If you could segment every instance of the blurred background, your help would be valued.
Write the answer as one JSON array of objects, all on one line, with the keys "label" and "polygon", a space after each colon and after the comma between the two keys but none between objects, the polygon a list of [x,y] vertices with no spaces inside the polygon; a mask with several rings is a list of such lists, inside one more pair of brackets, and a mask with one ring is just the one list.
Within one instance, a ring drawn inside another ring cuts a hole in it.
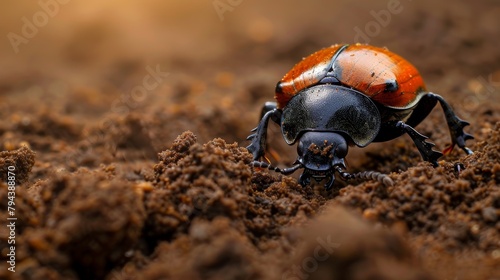
[{"label": "blurred background", "polygon": [[[193,131],[201,144],[219,136],[227,142],[247,146],[246,138],[257,124],[263,103],[273,99],[275,85],[300,59],[322,48],[338,43],[364,43],[387,48],[407,59],[419,69],[429,90],[441,94],[454,108],[458,116],[472,123],[465,130],[477,138],[468,145],[475,151],[485,146],[477,144],[488,138],[500,118],[500,4],[499,0],[453,1],[420,0],[345,0],[323,1],[282,0],[201,0],[197,1],[163,0],[85,0],[3,1],[0,16],[0,150],[13,150],[27,144],[36,154],[35,163],[25,184],[36,200],[42,194],[47,209],[60,209],[52,213],[67,213],[81,195],[124,182],[140,182],[150,192],[155,179],[153,166],[158,162],[158,153],[169,148],[178,135],[187,130]],[[427,225],[415,229],[415,240],[410,244],[417,254],[433,247],[438,253],[431,258],[424,254],[421,260],[442,279],[494,279],[490,276],[480,277],[478,271],[488,275],[497,262],[489,262],[488,248],[478,247],[469,254],[478,261],[469,262],[469,258],[456,258],[456,264],[444,270],[442,253],[448,244],[477,238],[477,244],[493,244],[493,221],[484,233],[489,239],[467,233],[464,221],[476,222],[485,213],[482,204],[463,194],[464,180],[457,180],[455,193],[469,213],[452,206],[438,215],[447,216],[448,228],[439,226],[439,237],[425,233]],[[385,173],[398,172],[421,163],[420,155],[409,137],[403,136],[389,143],[373,144],[363,149],[352,149],[348,155],[349,171],[374,170]],[[437,107],[417,129],[435,143],[438,151],[451,143],[442,111]],[[276,165],[289,166],[297,155],[294,148],[285,144],[276,125],[270,125],[269,144],[276,153],[268,156]],[[31,243],[26,257],[31,264],[33,252],[46,251],[42,238],[27,234]],[[114,209],[102,208],[88,217],[115,217],[108,214],[121,213],[114,196],[107,205]],[[353,192],[351,197],[341,196],[352,205],[379,198]],[[464,153],[456,148],[452,154],[442,158],[449,171]],[[65,183],[56,178],[51,199],[39,191],[59,174],[63,174]],[[159,201],[158,211],[172,198],[167,191],[150,196]],[[87,181],[85,168],[110,178]],[[68,238],[88,249],[87,236],[74,233],[76,237]],[[493,164],[476,163],[475,176]],[[262,184],[280,181],[271,171]],[[68,195],[59,195],[60,184],[68,186]],[[282,206],[281,194],[275,197],[275,188],[269,195]],[[477,196],[486,196],[484,187],[473,190]],[[429,179],[432,184],[442,185],[441,176]],[[270,250],[290,254],[275,244]],[[407,189],[413,186],[409,178],[402,182]],[[296,204],[303,202],[292,194],[289,198]],[[258,219],[258,231],[268,226]],[[474,224],[469,232],[479,231],[480,224]],[[205,170],[201,166],[192,166],[201,174]],[[83,189],[94,182],[98,182],[96,188]],[[267,259],[259,256],[254,259],[267,264]],[[59,261],[67,263],[69,259],[64,254]],[[86,218],[80,221],[87,233]],[[184,260],[176,257],[173,267]],[[236,261],[246,264],[247,256]],[[413,200],[421,208],[419,196]],[[57,238],[46,235],[50,243]],[[206,250],[200,246],[193,254]],[[69,208],[54,208],[58,203]],[[292,239],[299,240],[295,235],[286,233]],[[46,250],[52,259],[54,250]],[[272,263],[281,259],[272,255]],[[138,267],[145,265],[141,256]],[[366,217],[379,215],[372,211]],[[425,192],[425,197],[438,192]],[[233,179],[226,174],[221,179]]]},{"label": "blurred background", "polygon": [[[149,140],[137,139],[131,142],[151,142],[148,158],[155,160],[157,152],[165,149],[178,134],[187,129],[193,130],[203,142],[218,137],[244,145],[248,131],[256,125],[263,102],[272,100],[275,83],[301,58],[330,44],[358,42],[387,47],[415,64],[432,90],[462,100],[469,108],[460,112],[465,117],[470,116],[487,98],[471,98],[471,94],[497,94],[500,81],[499,20],[500,6],[496,0],[464,1],[421,1],[399,0],[357,1],[285,1],[243,0],[169,1],[151,0],[105,1],[42,0],[38,1],[7,1],[0,12],[0,32],[3,36],[0,42],[0,96],[4,131],[15,129],[34,131],[57,130],[56,127],[70,127],[71,143],[79,143],[80,147],[65,147],[67,151],[85,146],[96,146],[98,141],[85,141],[102,131],[110,131],[120,119],[134,114]],[[32,139],[30,144],[39,147],[41,151],[61,151],[61,147],[53,148]],[[23,138],[10,135],[9,141],[3,140],[4,147]],[[108,144],[116,150],[130,140],[114,140],[123,143]],[[36,127],[41,115],[50,120]],[[56,138],[64,138],[67,132],[52,134]],[[126,134],[119,127],[116,134]]]}]

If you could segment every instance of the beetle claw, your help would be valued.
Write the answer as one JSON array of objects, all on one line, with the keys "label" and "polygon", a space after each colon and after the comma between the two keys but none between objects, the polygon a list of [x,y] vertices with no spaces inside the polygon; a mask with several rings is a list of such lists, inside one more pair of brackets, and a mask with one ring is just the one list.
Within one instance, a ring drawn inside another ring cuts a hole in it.
[{"label": "beetle claw", "polygon": [[455,139],[452,139],[452,143],[443,151],[443,154],[448,155],[453,149],[455,145],[457,145],[469,155],[474,153],[473,152],[473,151],[465,146],[465,142],[468,140],[474,139],[474,137],[470,134],[463,132],[462,128],[470,123],[463,121],[460,120],[460,124],[461,128],[456,130],[457,131],[452,132],[452,137]]},{"label": "beetle claw", "polygon": [[466,147],[463,147],[461,148],[465,151],[467,155],[469,155],[473,154],[473,151],[470,149]]},{"label": "beetle claw", "polygon": [[[475,138],[470,134],[466,133],[462,131],[462,135],[458,136],[457,139],[457,143],[460,148],[465,151],[467,155],[473,154],[473,151],[465,146],[465,142],[468,140],[471,140]],[[467,124],[468,126],[468,123]]]}]

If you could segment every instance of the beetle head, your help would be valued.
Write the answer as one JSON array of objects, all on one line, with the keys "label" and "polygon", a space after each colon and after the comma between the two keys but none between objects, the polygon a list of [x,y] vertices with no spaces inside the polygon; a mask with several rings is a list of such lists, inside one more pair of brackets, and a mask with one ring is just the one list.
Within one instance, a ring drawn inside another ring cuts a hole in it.
[{"label": "beetle head", "polygon": [[334,174],[336,166],[346,169],[344,159],[348,151],[348,144],[344,137],[340,134],[333,132],[308,131],[301,136],[297,147],[298,156],[297,160],[305,169],[299,180],[301,185],[307,185],[310,181],[310,177],[314,178],[318,182],[326,178],[327,182],[324,187],[329,190],[333,185],[335,177]]}]

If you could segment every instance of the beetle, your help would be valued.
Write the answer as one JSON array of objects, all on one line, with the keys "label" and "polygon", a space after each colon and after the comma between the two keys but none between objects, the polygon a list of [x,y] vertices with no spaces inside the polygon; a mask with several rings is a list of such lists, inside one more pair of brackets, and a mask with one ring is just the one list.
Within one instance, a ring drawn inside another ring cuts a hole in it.
[{"label": "beetle", "polygon": [[[349,146],[365,147],[373,142],[385,142],[396,138],[406,133],[410,136],[424,160],[438,166],[437,160],[444,154],[448,154],[457,145],[468,154],[474,153],[465,144],[466,140],[473,139],[472,135],[465,133],[462,128],[470,124],[456,116],[451,107],[440,95],[427,91],[422,77],[412,64],[398,55],[386,49],[357,43],[333,45],[315,52],[298,63],[277,83],[275,91],[275,102],[266,102],[262,110],[261,119],[258,125],[247,139],[252,141],[247,148],[253,156],[253,166],[266,168],[287,175],[304,168],[298,182],[304,186],[308,185],[312,177],[318,182],[326,178],[325,189],[331,189],[335,180],[335,172],[344,180],[362,176],[346,172],[345,158],[348,152]],[[297,144],[297,159],[292,167],[282,169],[259,160],[265,157],[268,124],[270,119],[279,125],[285,142],[289,145]],[[441,153],[432,149],[435,144],[426,141],[426,137],[413,128],[426,118],[438,102],[442,106],[453,143]],[[390,178],[377,172],[371,172],[372,177],[390,185]]]}]

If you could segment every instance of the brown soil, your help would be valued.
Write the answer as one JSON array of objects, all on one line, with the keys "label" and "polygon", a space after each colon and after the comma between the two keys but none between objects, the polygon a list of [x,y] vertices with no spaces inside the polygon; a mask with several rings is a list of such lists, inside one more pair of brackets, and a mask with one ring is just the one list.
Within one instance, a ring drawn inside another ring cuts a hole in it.
[{"label": "brown soil", "polygon": [[[269,4],[265,1],[243,1],[219,17],[213,6],[221,1],[196,4],[150,1],[130,5],[115,0],[105,4],[95,0],[61,5],[58,12],[15,54],[8,39],[0,46],[4,65],[0,72],[0,208],[0,279],[418,279],[487,280],[500,279],[500,48],[500,9],[495,1],[440,3],[436,1],[400,1],[401,12],[392,14],[377,33],[368,37],[370,45],[385,46],[416,64],[431,90],[445,96],[459,116],[472,124],[464,129],[476,138],[468,143],[474,154],[467,156],[459,148],[441,159],[437,169],[422,161],[409,136],[348,152],[349,171],[358,172],[372,170],[388,174],[395,183],[387,187],[373,180],[348,184],[339,181],[333,191],[327,193],[320,184],[306,187],[297,184],[297,175],[285,176],[251,167],[245,139],[257,123],[262,103],[272,100],[275,83],[302,57],[330,44],[360,40],[355,31],[377,23],[374,14],[388,10],[389,1],[341,1],[312,5],[300,0]],[[438,106],[417,129],[443,150],[450,142],[442,111]],[[22,33],[23,17],[30,19],[41,7],[10,4],[2,12],[2,34]],[[15,166],[15,237],[15,273],[8,270],[9,211],[8,166]],[[277,126],[270,124],[269,145],[274,152],[268,157],[279,166],[290,166],[296,156],[295,148],[285,145]],[[461,162],[466,169],[457,172],[454,166]]]}]

